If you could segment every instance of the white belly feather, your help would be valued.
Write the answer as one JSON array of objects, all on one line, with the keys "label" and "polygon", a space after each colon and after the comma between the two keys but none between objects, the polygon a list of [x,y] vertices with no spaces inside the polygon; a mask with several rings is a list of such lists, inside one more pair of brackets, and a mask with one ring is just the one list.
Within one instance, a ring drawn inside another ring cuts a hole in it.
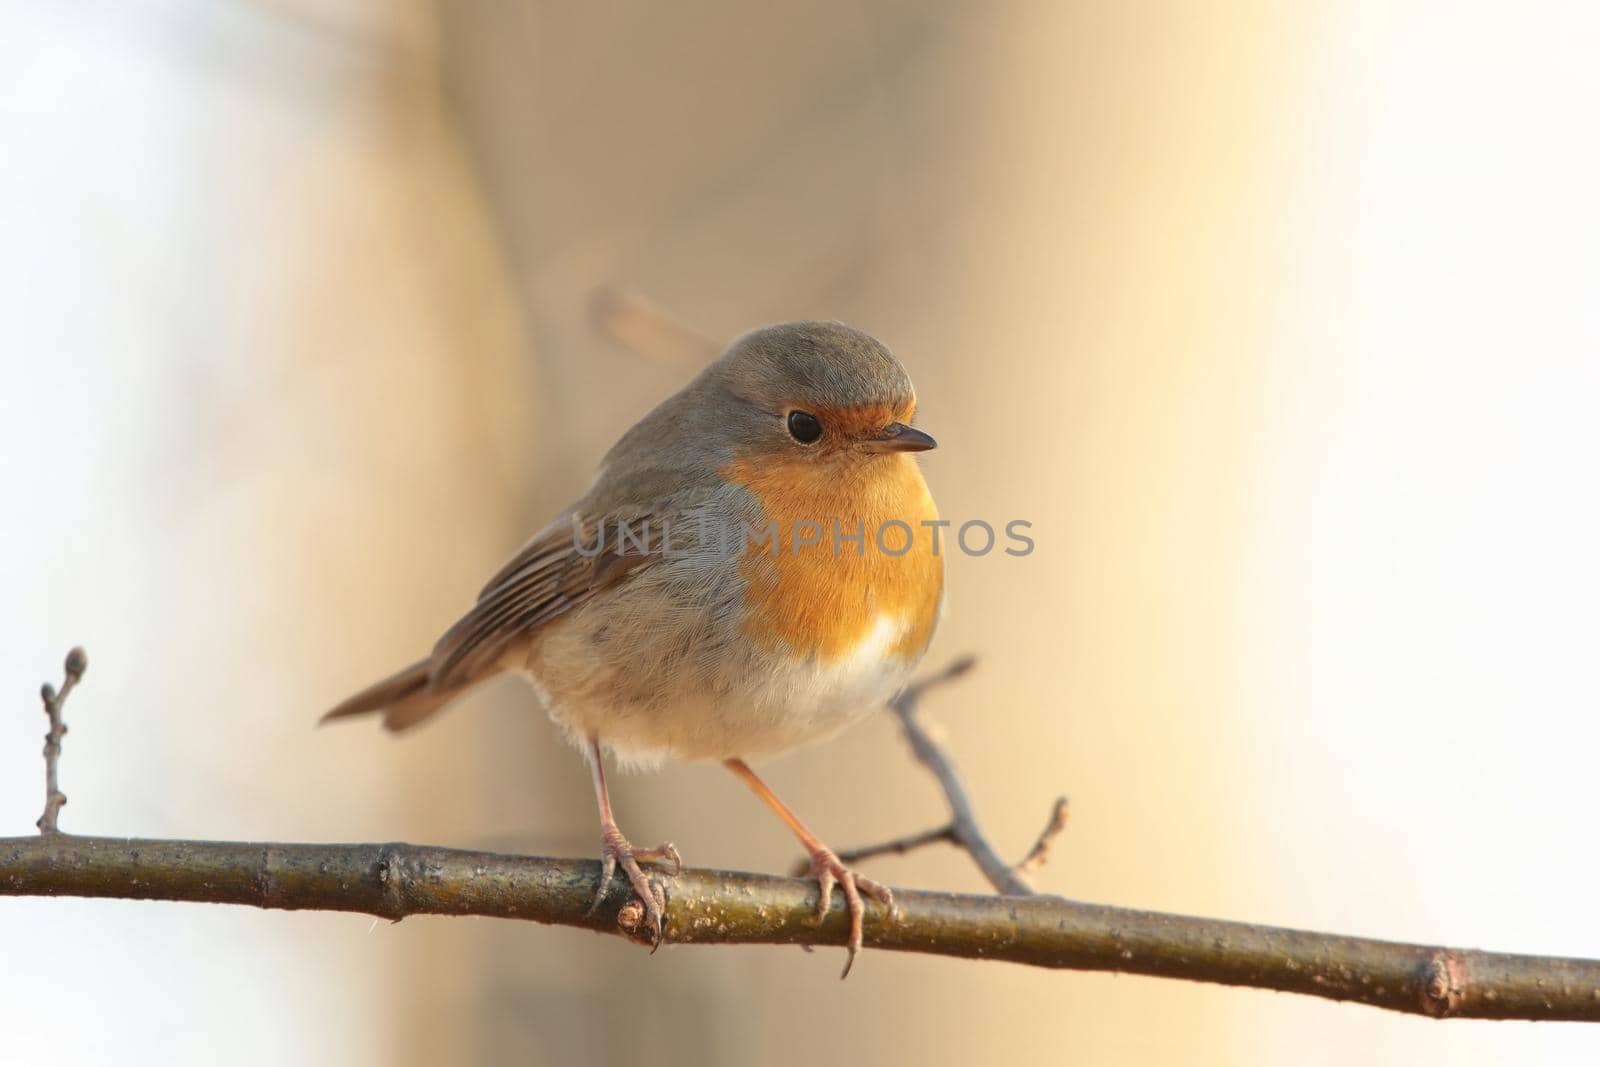
[{"label": "white belly feather", "polygon": [[724,663],[714,677],[698,679],[676,691],[654,694],[646,706],[626,695],[628,688],[609,685],[566,686],[529,674],[552,716],[576,742],[593,733],[627,766],[655,766],[668,757],[684,761],[771,755],[831,736],[866,714],[878,709],[906,682],[915,664],[889,652],[910,627],[906,618],[881,613],[870,631],[845,655],[824,663],[772,653],[750,653],[748,661]]}]

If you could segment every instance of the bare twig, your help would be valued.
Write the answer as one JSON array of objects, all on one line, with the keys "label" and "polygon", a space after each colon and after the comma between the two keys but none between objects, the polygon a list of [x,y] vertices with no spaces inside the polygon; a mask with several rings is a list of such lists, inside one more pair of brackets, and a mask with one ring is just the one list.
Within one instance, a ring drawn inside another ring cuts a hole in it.
[{"label": "bare twig", "polygon": [[1066,827],[1068,815],[1068,797],[1062,796],[1056,799],[1045,827],[1028,853],[1014,868],[1017,873],[1025,875],[1042,867],[1047,861],[1050,848],[1054,841]]},{"label": "bare twig", "polygon": [[[1007,867],[978,825],[966,788],[953,764],[917,714],[917,703],[930,688],[966,674],[975,664],[975,658],[964,655],[942,671],[907,688],[890,703],[918,760],[933,773],[945,794],[952,813],[951,821],[939,827],[838,853],[840,860],[850,864],[888,854],[902,855],[926,846],[941,843],[953,844],[969,853],[998,892],[1016,896],[1031,895],[1034,891],[1025,876],[1045,864],[1050,846],[1066,826],[1067,798],[1056,799],[1044,829],[1023,860]],[[800,861],[793,869],[797,875],[810,868],[806,861]]]},{"label": "bare twig", "polygon": [[[1012,866],[1005,865],[978,825],[964,785],[952,762],[917,715],[917,703],[929,689],[967,674],[976,663],[974,656],[960,657],[938,673],[909,686],[888,705],[900,721],[906,738],[920,761],[934,774],[945,794],[952,816],[951,821],[939,827],[836,853],[842,862],[850,864],[888,854],[902,855],[925,846],[942,843],[955,845],[968,853],[999,892],[1019,897],[1035,892],[1024,876],[1045,864],[1050,846],[1066,826],[1067,798],[1057,797],[1043,831],[1023,860]],[[811,868],[808,860],[799,860],[792,869],[797,876]]]},{"label": "bare twig", "polygon": [[[896,890],[898,921],[868,918],[865,942],[880,949],[1072,969],[1123,972],[1293,992],[1434,1017],[1600,1021],[1600,961],[1500,954],[1397,943],[1079,903],[1048,895],[1019,898]],[[617,883],[599,910],[590,910],[600,876],[596,861],[500,855],[397,844],[267,844],[97,838],[57,835],[0,839],[0,895],[58,895],[230,903],[268,908],[348,911],[395,919],[416,914],[495,916],[585,928],[648,942],[649,933],[631,889]],[[705,870],[686,870],[662,881],[667,891],[665,942],[671,944],[844,944],[849,921],[841,899],[818,926],[815,881]]]},{"label": "bare twig", "polygon": [[717,357],[721,346],[706,336],[686,326],[641,295],[615,287],[602,287],[593,294],[591,307],[596,327],[602,334],[651,360],[677,366],[698,367]]},{"label": "bare twig", "polygon": [[59,810],[67,803],[67,796],[59,789],[58,766],[62,748],[62,740],[68,731],[60,715],[65,701],[86,670],[87,664],[86,654],[81,647],[74,647],[65,658],[63,682],[59,691],[46,682],[41,688],[40,694],[49,723],[43,750],[45,765],[45,804],[43,812],[36,825],[42,834],[57,834]]},{"label": "bare twig", "polygon": [[[931,844],[939,843],[958,844],[953,827],[947,824],[943,826],[853,849],[836,851],[837,858],[843,863],[852,865],[867,859],[889,854],[902,855]],[[803,858],[795,864],[790,873],[797,877],[806,874],[811,868],[811,861]]]},{"label": "bare twig", "polygon": [[[1060,827],[1054,827],[1056,812],[1040,841],[1021,864],[1009,865],[989,841],[978,823],[973,804],[959,771],[920,719],[918,702],[930,689],[966,675],[977,663],[973,656],[962,656],[936,674],[907,687],[891,701],[889,707],[899,720],[904,735],[917,759],[934,775],[944,793],[951,815],[948,831],[950,838],[970,855],[981,871],[999,893],[1011,896],[1029,896],[1035,891],[1024,875],[1031,865],[1036,867]],[[1065,812],[1063,800],[1056,803],[1060,812]]]}]

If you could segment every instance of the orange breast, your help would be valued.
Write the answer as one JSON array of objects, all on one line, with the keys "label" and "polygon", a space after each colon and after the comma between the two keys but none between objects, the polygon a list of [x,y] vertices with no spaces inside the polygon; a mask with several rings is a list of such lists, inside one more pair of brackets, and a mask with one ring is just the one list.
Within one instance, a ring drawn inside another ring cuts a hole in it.
[{"label": "orange breast", "polygon": [[[942,595],[944,537],[939,541],[941,556],[933,553],[935,530],[920,524],[937,519],[937,511],[916,463],[907,455],[895,455],[847,466],[801,458],[794,461],[740,460],[723,470],[725,478],[750,490],[762,507],[764,528],[776,525],[775,550],[754,541],[746,545],[739,564],[747,587],[746,633],[765,648],[813,657],[824,663],[847,656],[879,628],[885,615],[901,627],[887,653],[908,660],[918,658],[931,640]],[[809,523],[820,527],[820,541],[805,545],[812,531]],[[911,548],[895,556],[906,543],[909,530]]]}]

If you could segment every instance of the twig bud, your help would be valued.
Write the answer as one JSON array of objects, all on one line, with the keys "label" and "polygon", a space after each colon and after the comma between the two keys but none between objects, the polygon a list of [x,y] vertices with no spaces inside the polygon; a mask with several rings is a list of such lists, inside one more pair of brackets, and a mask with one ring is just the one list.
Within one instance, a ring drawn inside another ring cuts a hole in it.
[{"label": "twig bud", "polygon": [[70,650],[65,661],[65,671],[67,675],[75,680],[80,679],[86,670],[87,664],[86,652],[79,646]]},{"label": "twig bud", "polygon": [[968,653],[960,657],[949,666],[945,675],[946,679],[953,680],[961,677],[970,672],[977,664],[977,657]]}]

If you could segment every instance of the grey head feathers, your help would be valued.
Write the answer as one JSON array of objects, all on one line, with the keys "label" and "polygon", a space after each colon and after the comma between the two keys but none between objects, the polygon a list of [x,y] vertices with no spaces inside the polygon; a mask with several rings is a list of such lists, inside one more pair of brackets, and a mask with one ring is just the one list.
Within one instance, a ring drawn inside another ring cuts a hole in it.
[{"label": "grey head feathers", "polygon": [[717,471],[748,449],[791,447],[782,419],[788,408],[814,409],[883,406],[899,413],[915,401],[909,375],[885,346],[870,335],[837,322],[799,321],[763,327],[735,339],[721,356],[682,389],[652,410],[624,435],[604,458],[601,473],[579,510],[587,514],[622,507],[631,499],[694,498],[722,484]]},{"label": "grey head feathers", "polygon": [[882,343],[866,333],[837,322],[798,321],[759,328],[736,339],[708,371],[727,391],[765,411],[775,413],[787,406],[806,408],[841,408],[872,405],[901,410],[914,400],[913,386],[904,368]]}]

